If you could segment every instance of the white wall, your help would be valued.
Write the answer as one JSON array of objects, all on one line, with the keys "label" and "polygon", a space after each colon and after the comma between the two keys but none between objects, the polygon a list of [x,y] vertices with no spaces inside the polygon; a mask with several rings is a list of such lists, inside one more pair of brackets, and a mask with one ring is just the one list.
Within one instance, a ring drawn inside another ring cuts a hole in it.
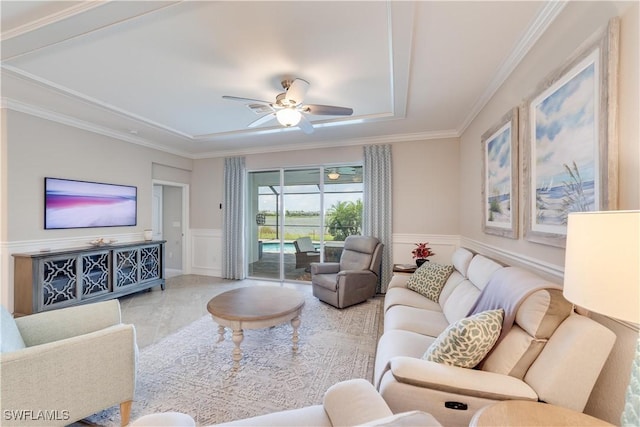
[{"label": "white wall", "polygon": [[[620,159],[619,182],[619,209],[640,209],[640,171],[638,121],[638,76],[640,72],[638,65],[638,3],[588,2],[569,2],[564,10],[504,84],[461,136],[460,145],[460,229],[463,244],[512,264],[520,264],[536,270],[561,284],[564,264],[564,249],[528,242],[521,237],[515,240],[483,234],[481,226],[481,160],[480,139],[482,134],[510,109],[521,104],[523,100],[533,93],[540,82],[551,72],[556,69],[592,34],[600,27],[605,26],[611,17],[622,15],[620,47],[619,98],[619,143]],[[624,392],[629,375],[637,331],[631,330],[615,322],[607,321],[606,325],[617,333],[618,341],[587,407],[586,412],[618,425],[624,399]],[[523,213],[521,208],[519,224],[523,224]],[[520,206],[524,206],[521,193]]]},{"label": "white wall", "polygon": [[[118,140],[17,112],[3,109],[2,172],[2,242],[0,257],[0,303],[9,309],[13,310],[13,262],[10,253],[37,251],[43,248],[59,248],[83,246],[96,237],[108,237],[123,241],[141,240],[144,228],[151,228],[151,204],[153,165],[160,165],[157,178],[177,177],[170,171],[177,170],[179,175],[192,168],[192,160]],[[64,230],[45,230],[43,225],[44,219],[44,180],[45,176],[138,186],[137,226],[131,227],[112,227]]]},{"label": "white wall", "polygon": [[[452,252],[459,244],[459,211],[457,199],[459,176],[458,162],[459,148],[457,139],[440,139],[392,143],[393,173],[393,262],[400,263],[412,262],[411,251],[417,241],[429,241],[436,254],[434,261],[447,260]],[[219,208],[223,195],[223,158],[194,160],[192,187],[192,209],[191,252],[193,256],[190,272],[200,274],[220,275],[220,263],[222,212]],[[295,150],[246,156],[246,168],[250,171],[289,167],[363,163],[363,146],[343,146],[324,149]]]}]

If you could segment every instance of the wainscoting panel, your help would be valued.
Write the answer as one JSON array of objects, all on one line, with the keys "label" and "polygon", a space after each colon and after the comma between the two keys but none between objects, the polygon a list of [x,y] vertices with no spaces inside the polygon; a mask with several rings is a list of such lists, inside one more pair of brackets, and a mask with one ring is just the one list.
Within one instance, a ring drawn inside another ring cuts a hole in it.
[{"label": "wainscoting panel", "polygon": [[190,229],[190,246],[191,262],[190,273],[195,274],[204,275],[208,276],[221,277],[222,247],[222,230],[218,229]]},{"label": "wainscoting panel", "polygon": [[510,251],[478,241],[461,236],[460,245],[473,251],[494,259],[507,265],[520,267],[532,271],[549,280],[555,283],[562,284],[564,273],[564,267],[558,265],[545,262],[541,260]]},{"label": "wainscoting panel", "polygon": [[410,264],[415,262],[411,253],[418,243],[423,243],[428,242],[430,247],[435,254],[429,258],[432,261],[444,264],[449,264],[453,253],[460,245],[460,236],[456,235],[413,234],[393,234],[393,264]]}]

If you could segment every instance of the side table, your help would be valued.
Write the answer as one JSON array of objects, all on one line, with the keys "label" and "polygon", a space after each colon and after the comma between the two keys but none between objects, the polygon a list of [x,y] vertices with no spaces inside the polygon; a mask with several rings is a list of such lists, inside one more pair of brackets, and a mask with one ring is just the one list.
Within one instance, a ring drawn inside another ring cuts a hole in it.
[{"label": "side table", "polygon": [[416,271],[417,267],[416,265],[408,264],[394,264],[393,267],[393,273],[395,274],[408,275],[412,274]]},{"label": "side table", "polygon": [[611,426],[613,425],[586,414],[550,404],[531,401],[508,400],[492,404],[485,407],[476,412],[469,425],[471,427],[517,426],[515,427],[550,426],[558,427],[565,426]]}]

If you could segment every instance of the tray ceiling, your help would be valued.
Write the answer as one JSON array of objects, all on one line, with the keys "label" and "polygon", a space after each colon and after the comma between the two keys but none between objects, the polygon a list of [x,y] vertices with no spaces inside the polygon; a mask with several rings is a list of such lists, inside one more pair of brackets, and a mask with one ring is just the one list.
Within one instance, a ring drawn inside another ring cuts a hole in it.
[{"label": "tray ceiling", "polygon": [[[133,142],[190,157],[201,157],[330,145],[370,140],[458,136],[562,7],[554,2],[313,2],[115,1],[111,2],[1,1],[2,22],[2,106]],[[271,101],[282,91],[281,79],[300,77],[311,83],[305,102],[352,107],[355,113],[351,117],[308,116],[316,131],[308,136],[296,128],[283,129],[275,120],[253,129],[245,127],[260,116],[241,103],[222,99],[222,94]]]}]

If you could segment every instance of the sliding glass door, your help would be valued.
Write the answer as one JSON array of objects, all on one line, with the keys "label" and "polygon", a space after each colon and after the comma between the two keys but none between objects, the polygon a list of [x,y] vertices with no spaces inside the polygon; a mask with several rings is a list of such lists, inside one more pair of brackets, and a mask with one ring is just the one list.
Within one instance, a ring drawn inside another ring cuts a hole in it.
[{"label": "sliding glass door", "polygon": [[310,281],[309,264],[317,261],[339,259],[344,239],[348,235],[361,233],[362,211],[362,166],[341,166],[335,167],[295,168],[253,172],[249,173],[247,221],[248,238],[247,271],[249,277],[293,281]]}]

